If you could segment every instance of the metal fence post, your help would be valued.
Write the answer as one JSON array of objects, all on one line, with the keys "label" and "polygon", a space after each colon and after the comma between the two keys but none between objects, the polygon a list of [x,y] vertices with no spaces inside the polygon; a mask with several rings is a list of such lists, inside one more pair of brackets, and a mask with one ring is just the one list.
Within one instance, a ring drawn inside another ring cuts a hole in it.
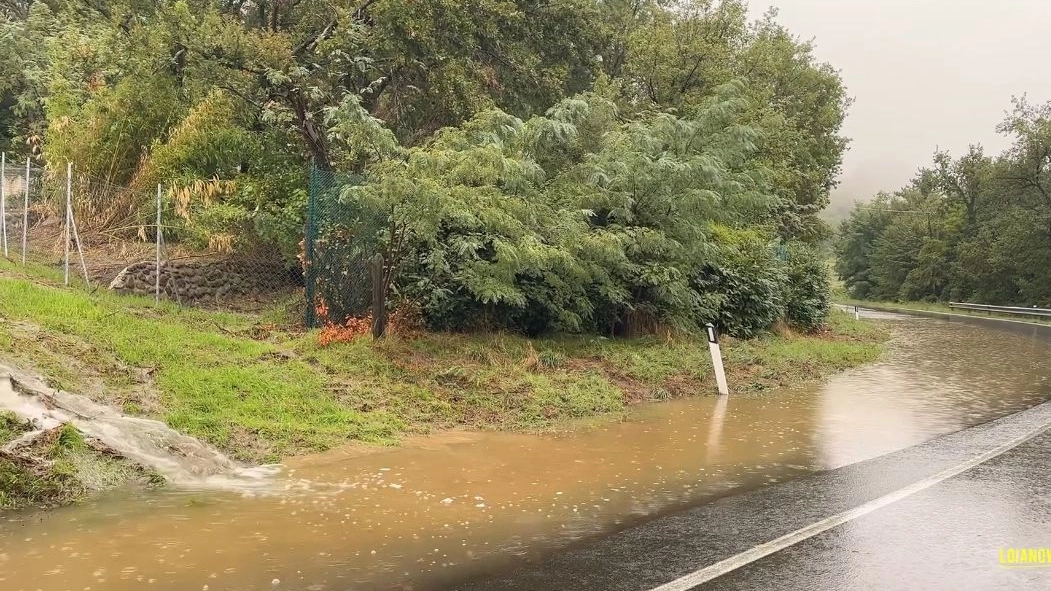
[{"label": "metal fence post", "polygon": [[304,247],[304,294],[306,307],[304,320],[306,328],[313,328],[317,327],[316,298],[316,273],[312,270],[315,262],[315,245],[314,241],[316,229],[317,202],[319,190],[319,176],[317,166],[311,166],[308,193],[308,208],[305,226]]},{"label": "metal fence post", "polygon": [[155,240],[156,259],[155,298],[155,303],[159,303],[160,292],[161,256],[161,251],[162,215],[161,211],[162,205],[162,187],[159,183],[157,186],[156,205],[157,207]]},{"label": "metal fence post", "polygon": [[28,222],[29,194],[30,190],[31,159],[27,156],[26,163],[26,170],[24,186],[24,199],[22,227],[22,265],[26,266],[27,254]]},{"label": "metal fence post", "polygon": [[8,257],[7,212],[6,211],[6,190],[7,186],[6,167],[6,151],[0,154],[0,240],[2,240],[3,256]]},{"label": "metal fence post", "polygon": [[76,246],[77,252],[85,283],[90,285],[90,280],[84,256],[82,243],[79,237],[79,232],[76,225],[75,217],[70,206],[70,213],[69,218],[71,226],[73,239]]},{"label": "metal fence post", "polygon": [[64,247],[64,284],[69,286],[69,250],[71,235],[71,227],[72,209],[71,204],[72,182],[72,163],[67,161],[66,205],[65,216]]},{"label": "metal fence post", "polygon": [[386,306],[386,287],[384,261],[382,254],[377,253],[370,261],[370,275],[372,283],[372,304],[373,318],[372,333],[374,340],[383,337],[387,327],[388,320]]}]

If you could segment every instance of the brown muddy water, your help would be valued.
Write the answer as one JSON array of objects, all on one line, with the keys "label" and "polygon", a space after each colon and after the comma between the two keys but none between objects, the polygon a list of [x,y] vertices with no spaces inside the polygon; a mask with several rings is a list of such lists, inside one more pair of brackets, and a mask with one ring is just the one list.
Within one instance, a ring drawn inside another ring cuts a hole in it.
[{"label": "brown muddy water", "polygon": [[1044,362],[1051,352],[1048,342],[1030,334],[1004,332],[936,320],[877,315],[895,334],[892,354],[883,362],[845,373],[817,386],[723,399],[707,396],[639,407],[631,419],[561,436],[497,434],[445,434],[408,442],[403,447],[371,453],[343,449],[290,462],[271,492],[176,491],[116,494],[79,506],[46,513],[8,515],[0,518],[0,588],[5,591],[178,590],[307,590],[432,589],[659,514],[740,491],[871,458],[1028,407],[1051,398]]}]

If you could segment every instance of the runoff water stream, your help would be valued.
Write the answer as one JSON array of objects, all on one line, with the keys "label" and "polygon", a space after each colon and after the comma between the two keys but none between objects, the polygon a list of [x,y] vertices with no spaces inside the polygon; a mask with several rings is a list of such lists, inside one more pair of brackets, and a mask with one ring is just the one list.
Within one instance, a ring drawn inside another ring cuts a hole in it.
[{"label": "runoff water stream", "polygon": [[0,515],[0,589],[7,591],[240,590],[430,590],[647,518],[740,491],[864,460],[1027,408],[1051,398],[1046,362],[1051,345],[1034,331],[981,328],[967,323],[870,313],[893,331],[892,352],[885,361],[838,375],[821,384],[754,395],[723,397],[704,396],[639,407],[629,419],[564,435],[449,433],[415,439],[391,450],[344,449],[290,461],[271,486],[230,492],[206,488],[114,493],[84,504],[49,512]]}]

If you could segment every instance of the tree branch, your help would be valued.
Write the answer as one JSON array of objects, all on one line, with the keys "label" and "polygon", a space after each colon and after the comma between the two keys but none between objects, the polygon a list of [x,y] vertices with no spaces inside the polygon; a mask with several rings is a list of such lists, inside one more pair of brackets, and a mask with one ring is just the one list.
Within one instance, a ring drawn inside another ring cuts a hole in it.
[{"label": "tree branch", "polygon": [[379,0],[365,0],[365,2],[355,10],[353,15],[356,20],[362,21],[366,20],[367,15],[366,14],[367,10]]},{"label": "tree branch", "polygon": [[32,4],[33,0],[0,0],[0,13],[5,12],[16,20],[27,20],[29,11]]},{"label": "tree branch", "polygon": [[236,62],[227,57],[221,48],[216,47],[208,51],[197,49],[190,49],[200,57],[214,60],[224,67],[235,70],[260,76],[266,76],[266,71],[262,69],[252,67],[245,64]]},{"label": "tree branch", "polygon": [[218,87],[227,91],[233,94],[245,102],[250,104],[260,110],[264,108],[264,104],[259,102],[258,102],[241,91],[228,84],[218,84]]},{"label": "tree branch", "polygon": [[[99,3],[93,0],[83,0],[84,5],[93,10],[107,20],[113,20],[113,15],[109,8],[104,4]],[[125,17],[118,25],[121,30],[126,34],[130,32],[128,25],[128,17]]]},{"label": "tree branch", "polygon": [[369,113],[373,113],[378,105],[381,96],[392,83],[394,78],[401,69],[397,68],[370,85],[369,85],[360,93],[363,101],[362,105]]},{"label": "tree branch", "polygon": [[337,23],[336,19],[332,19],[326,26],[317,36],[305,40],[293,49],[293,54],[298,56],[303,54],[305,52],[313,49],[319,43],[330,37],[334,31]]}]

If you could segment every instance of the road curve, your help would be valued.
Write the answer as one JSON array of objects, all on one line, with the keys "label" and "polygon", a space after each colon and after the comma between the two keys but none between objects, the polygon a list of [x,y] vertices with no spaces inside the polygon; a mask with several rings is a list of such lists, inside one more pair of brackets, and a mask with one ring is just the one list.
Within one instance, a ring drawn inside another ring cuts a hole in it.
[{"label": "road curve", "polygon": [[[1051,405],[1050,401],[1018,413],[863,462],[725,498],[652,521],[498,573],[490,573],[449,588],[459,591],[563,590],[626,591],[684,591],[688,589],[834,589],[855,588],[904,589],[1051,589]],[[1048,556],[1045,564],[1000,564],[1016,549],[1045,548]],[[1028,331],[1037,329],[998,323],[998,327]],[[981,325],[996,321],[965,318],[958,320]]]}]

